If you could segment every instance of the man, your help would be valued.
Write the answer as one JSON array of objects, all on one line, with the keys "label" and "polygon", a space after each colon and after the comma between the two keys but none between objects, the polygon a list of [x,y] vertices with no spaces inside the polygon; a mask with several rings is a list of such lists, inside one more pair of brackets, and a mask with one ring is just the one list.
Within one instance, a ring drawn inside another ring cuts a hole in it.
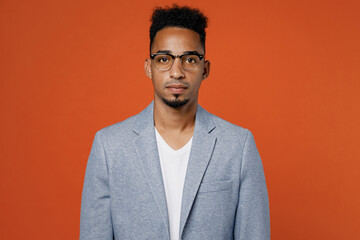
[{"label": "man", "polygon": [[229,123],[209,113],[198,105],[198,95],[201,82],[209,76],[210,63],[205,57],[205,29],[207,25],[207,19],[199,10],[175,5],[170,8],[159,8],[154,11],[150,31],[150,57],[145,60],[145,71],[147,76],[152,79],[154,90],[154,101],[142,112],[124,121],[103,129],[96,134],[87,166],[82,199],[80,239],[151,239],[155,240],[170,239],[212,240],[233,239],[270,239],[269,209],[267,192],[262,164],[252,134],[247,130]]}]

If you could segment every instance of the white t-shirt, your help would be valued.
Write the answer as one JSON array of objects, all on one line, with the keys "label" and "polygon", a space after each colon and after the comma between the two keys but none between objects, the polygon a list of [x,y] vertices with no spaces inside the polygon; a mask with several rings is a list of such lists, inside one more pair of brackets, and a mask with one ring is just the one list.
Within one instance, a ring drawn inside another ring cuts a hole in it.
[{"label": "white t-shirt", "polygon": [[176,150],[173,149],[168,145],[155,128],[158,150],[159,154],[166,197],[169,218],[170,234],[170,240],[179,240],[179,236],[180,220],[182,197],[183,189],[188,161],[189,159],[192,141],[192,137],[189,142],[180,149]]}]

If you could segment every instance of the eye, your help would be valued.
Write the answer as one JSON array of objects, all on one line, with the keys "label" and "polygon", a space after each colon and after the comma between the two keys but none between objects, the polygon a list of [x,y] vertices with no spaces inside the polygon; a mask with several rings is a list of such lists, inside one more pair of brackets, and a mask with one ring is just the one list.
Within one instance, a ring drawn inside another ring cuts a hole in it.
[{"label": "eye", "polygon": [[157,61],[155,62],[162,63],[166,63],[170,62],[170,57],[166,55],[159,55],[157,56],[156,56],[155,60]]},{"label": "eye", "polygon": [[184,60],[184,63],[192,64],[196,64],[199,60],[198,56],[194,55],[188,55],[190,56],[186,56]]}]

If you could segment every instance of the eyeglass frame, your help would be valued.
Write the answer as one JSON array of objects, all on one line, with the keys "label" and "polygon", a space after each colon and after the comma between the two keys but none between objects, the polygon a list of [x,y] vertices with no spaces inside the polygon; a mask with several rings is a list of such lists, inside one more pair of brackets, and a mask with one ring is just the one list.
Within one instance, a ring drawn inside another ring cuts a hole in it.
[{"label": "eyeglass frame", "polygon": [[[194,55],[198,56],[200,61],[203,59],[204,59],[205,55],[202,55],[195,51],[191,51],[181,55],[172,55],[171,53],[167,52],[160,52],[152,54],[150,54],[150,57],[153,61],[155,57],[159,55],[165,55],[170,56],[173,60],[171,65],[168,70],[163,70],[159,69],[155,66],[159,71],[169,71],[172,67],[174,63],[175,59],[175,58],[179,58],[181,61],[181,59],[183,56]],[[184,69],[185,70],[190,71],[194,71],[197,69],[191,70]]]}]

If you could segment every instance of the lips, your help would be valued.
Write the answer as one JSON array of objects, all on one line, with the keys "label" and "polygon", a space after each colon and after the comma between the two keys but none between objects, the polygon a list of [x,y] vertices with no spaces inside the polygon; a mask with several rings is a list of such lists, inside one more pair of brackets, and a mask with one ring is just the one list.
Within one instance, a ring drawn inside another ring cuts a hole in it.
[{"label": "lips", "polygon": [[166,87],[168,88],[183,88],[183,89],[187,88],[185,85],[181,84],[171,84]]},{"label": "lips", "polygon": [[180,94],[184,92],[187,87],[185,85],[181,84],[171,84],[166,87],[171,93],[177,94]]}]

